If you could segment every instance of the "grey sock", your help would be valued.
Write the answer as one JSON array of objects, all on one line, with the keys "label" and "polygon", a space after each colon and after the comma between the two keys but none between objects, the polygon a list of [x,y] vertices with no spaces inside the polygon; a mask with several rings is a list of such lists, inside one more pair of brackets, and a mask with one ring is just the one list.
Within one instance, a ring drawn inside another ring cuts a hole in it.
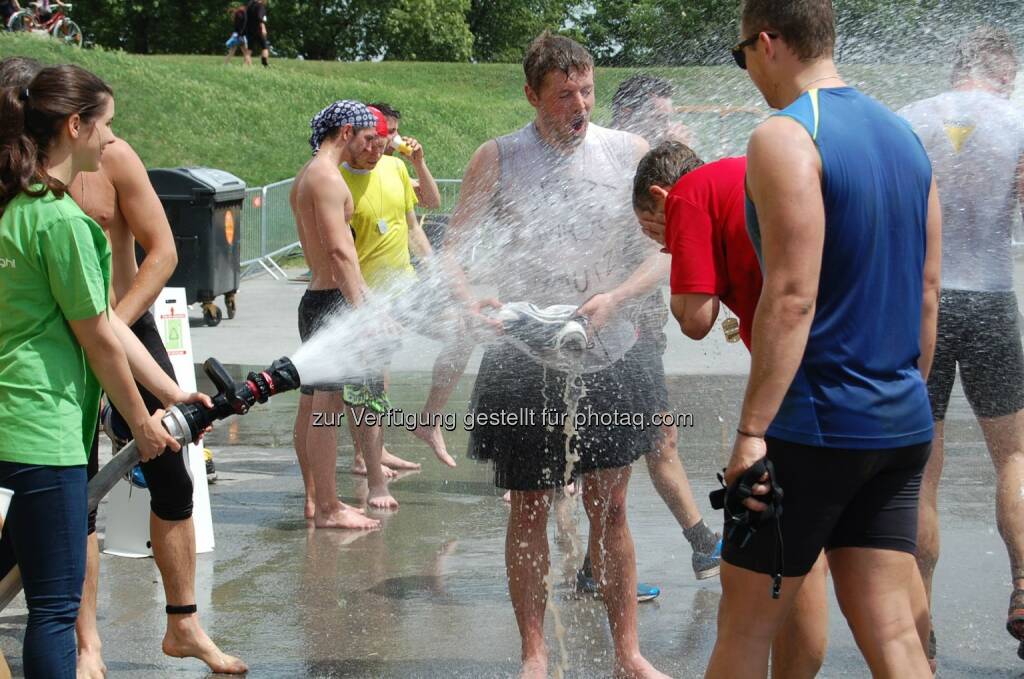
[{"label": "grey sock", "polygon": [[694,551],[708,554],[714,551],[718,538],[714,532],[710,529],[703,520],[691,527],[683,529],[684,536],[691,545]]}]

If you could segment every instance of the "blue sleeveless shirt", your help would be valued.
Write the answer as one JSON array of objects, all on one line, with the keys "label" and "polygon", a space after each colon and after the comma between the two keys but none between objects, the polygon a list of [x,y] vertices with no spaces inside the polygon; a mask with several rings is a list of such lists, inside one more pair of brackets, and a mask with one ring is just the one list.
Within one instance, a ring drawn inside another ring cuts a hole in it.
[{"label": "blue sleeveless shirt", "polygon": [[[816,309],[803,359],[767,435],[783,440],[818,447],[865,449],[897,448],[931,441],[933,426],[927,391],[918,367],[928,204],[932,167],[920,141],[907,123],[873,99],[850,87],[811,90],[776,115],[790,117],[802,125],[813,139],[821,157],[825,223],[825,237]],[[747,199],[747,227],[763,268],[760,233],[755,206]]]}]

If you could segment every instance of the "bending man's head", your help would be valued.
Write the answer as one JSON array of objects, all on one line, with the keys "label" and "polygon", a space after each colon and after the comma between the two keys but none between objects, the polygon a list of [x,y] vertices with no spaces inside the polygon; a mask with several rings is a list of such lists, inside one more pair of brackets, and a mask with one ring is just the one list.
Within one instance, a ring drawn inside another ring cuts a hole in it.
[{"label": "bending man's head", "polygon": [[633,207],[639,218],[645,218],[657,211],[659,202],[683,176],[702,166],[703,162],[690,147],[676,141],[666,141],[653,148],[641,159],[635,174],[633,186]]}]

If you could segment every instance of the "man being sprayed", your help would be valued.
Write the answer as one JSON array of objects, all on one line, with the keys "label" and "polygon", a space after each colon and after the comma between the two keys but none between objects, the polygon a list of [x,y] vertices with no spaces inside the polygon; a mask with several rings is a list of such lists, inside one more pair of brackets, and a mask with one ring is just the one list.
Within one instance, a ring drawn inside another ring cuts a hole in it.
[{"label": "man being sprayed", "polygon": [[[832,58],[835,35],[831,0],[745,0],[741,20],[741,39],[732,52],[771,106],[782,111],[757,127],[749,142],[747,227],[763,271],[763,285],[751,332],[751,370],[732,455],[724,477],[735,493],[742,475],[752,491],[727,524],[721,572],[722,588],[717,638],[706,676],[716,678],[764,677],[767,671],[771,643],[787,620],[802,583],[822,550],[826,549],[839,603],[873,675],[930,678],[912,601],[923,594],[914,559],[919,488],[932,437],[932,425],[924,379],[933,355],[941,254],[939,205],[927,155],[907,124],[884,107],[842,82]],[[777,508],[779,487],[784,493],[782,518],[760,514]],[[756,464],[766,466],[753,481],[746,472]]]},{"label": "man being sprayed", "polygon": [[[645,233],[671,254],[671,309],[684,335],[696,340],[704,339],[714,326],[722,303],[739,318],[738,334],[749,350],[753,320],[763,284],[759,264],[745,227],[744,208],[744,183],[747,160],[741,156],[704,164],[689,147],[669,140],[656,146],[641,160],[633,183],[633,207]],[[822,554],[806,578],[786,623],[772,642],[771,668],[774,679],[801,679],[817,676],[827,651],[827,564]]]},{"label": "man being sprayed", "polygon": [[[647,369],[656,387],[657,404],[663,423],[659,428],[654,448],[645,455],[650,477],[657,491],[676,519],[692,549],[691,566],[698,581],[718,576],[720,547],[719,538],[704,522],[694,497],[678,451],[678,428],[672,421],[662,357],[667,345],[664,329],[668,312],[661,289],[657,289],[640,303],[635,319],[639,335],[637,344],[646,345],[644,353],[651,361]],[[637,134],[652,144],[666,138],[678,141],[688,140],[692,136],[686,128],[672,121],[674,87],[668,80],[638,73],[623,81],[612,98],[613,128]],[[577,576],[577,591],[597,593],[597,585],[593,578],[589,551]],[[640,601],[654,599],[661,591],[657,588],[639,582],[637,595]],[[663,258],[663,279],[668,266],[667,258]]]},{"label": "man being sprayed", "polygon": [[[636,568],[633,544],[626,518],[626,497],[631,463],[653,447],[654,427],[584,424],[574,428],[571,413],[642,413],[649,420],[657,410],[643,349],[609,345],[601,331],[631,314],[638,299],[649,294],[658,280],[657,263],[665,257],[643,241],[629,214],[629,175],[648,145],[638,136],[597,127],[589,122],[594,103],[593,59],[580,44],[545,31],[529,46],[524,61],[526,98],[536,110],[536,119],[515,133],[486,142],[475,152],[465,175],[443,253],[457,297],[473,311],[480,310],[454,257],[486,228],[489,242],[496,244],[492,265],[503,300],[531,302],[542,308],[555,303],[578,305],[578,313],[588,320],[590,335],[609,359],[605,368],[582,374],[544,367],[506,342],[486,350],[474,388],[471,408],[477,421],[498,422],[472,428],[469,456],[494,461],[496,486],[512,490],[506,542],[506,565],[510,593],[521,637],[522,676],[547,677],[548,654],[544,638],[544,617],[548,600],[549,554],[546,526],[554,490],[581,473],[583,500],[590,523],[590,552],[614,640],[616,676],[663,677],[641,654],[637,632]],[[534,422],[509,420],[504,415],[525,411],[536,415]],[[651,253],[639,267],[634,253]]]},{"label": "man being sprayed", "polygon": [[[298,172],[290,194],[290,201],[304,253],[311,270],[311,280],[299,306],[299,334],[304,343],[331,316],[340,310],[358,308],[365,305],[368,289],[362,275],[349,222],[354,210],[352,195],[338,168],[340,164],[378,145],[377,119],[364,104],[353,101],[337,101],[324,109],[311,120],[312,134],[310,141],[314,157]],[[332,426],[315,426],[313,412],[342,412],[342,385],[313,388],[303,385],[295,423],[294,442],[306,490],[305,516],[319,528],[378,528],[379,521],[368,518],[338,499],[335,474],[337,451],[337,429]],[[384,484],[379,463],[380,449],[372,444],[382,435],[379,427],[363,427],[354,430],[356,445],[365,444],[372,460],[370,481],[378,497]]]},{"label": "man being sprayed", "polygon": [[[165,373],[173,379],[173,370],[149,309],[173,271],[177,261],[173,237],[164,212],[140,159],[126,142],[116,138],[105,150],[99,171],[80,173],[67,188],[84,212],[99,223],[111,244],[113,311],[125,322]],[[244,662],[220,651],[201,626],[194,604],[195,598],[195,538],[191,515],[193,489],[184,454],[162,455],[141,465],[151,496],[150,532],[155,560],[160,571],[168,604],[163,651],[173,657],[197,657],[219,673],[241,673],[247,670]],[[99,576],[99,551],[96,533],[96,512],[89,514],[85,583],[76,628],[79,650],[79,676],[96,677],[105,674],[96,619],[96,599]],[[11,58],[0,68],[5,86],[24,87],[42,67],[27,59]],[[119,440],[114,444],[117,448],[131,438],[131,428],[116,410],[111,410]],[[166,405],[139,384],[139,390],[150,414]],[[90,479],[98,469],[98,439],[94,439],[88,465]],[[136,263],[135,248],[137,241],[147,254],[140,265]]]},{"label": "man being sprayed", "polygon": [[[972,33],[958,45],[952,73],[952,91],[910,105],[899,112],[912,123],[930,156],[941,195],[944,223],[942,286],[934,362],[928,385],[936,431],[932,454],[924,474],[919,517],[918,563],[930,597],[934,569],[939,556],[938,487],[944,460],[944,419],[958,365],[965,395],[981,427],[997,473],[996,496],[997,525],[1009,555],[1013,587],[1006,628],[1021,643],[1017,654],[1024,658],[1024,497],[1024,355],[1017,326],[1018,307],[1013,288],[1012,226],[1024,184],[1024,117],[1008,102],[1019,66],[1012,39],[1004,30],[985,27]],[[934,658],[934,634],[930,651]]]}]

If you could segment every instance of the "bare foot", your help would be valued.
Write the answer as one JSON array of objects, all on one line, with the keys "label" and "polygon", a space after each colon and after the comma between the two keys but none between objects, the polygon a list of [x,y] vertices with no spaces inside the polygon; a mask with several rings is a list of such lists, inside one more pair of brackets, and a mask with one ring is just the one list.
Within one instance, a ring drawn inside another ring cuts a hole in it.
[{"label": "bare foot", "polygon": [[316,528],[333,529],[345,529],[372,530],[380,527],[380,521],[365,516],[363,512],[339,502],[333,508],[317,514],[313,521]]},{"label": "bare foot", "polygon": [[450,467],[456,467],[456,463],[447,451],[445,442],[442,434],[440,425],[432,426],[420,426],[415,428],[412,432],[415,436],[428,444],[441,462]]},{"label": "bare foot", "polygon": [[381,463],[385,466],[397,471],[408,470],[417,470],[421,469],[421,464],[408,461],[396,456],[392,454],[385,448],[382,450]]},{"label": "bare foot", "polygon": [[502,500],[506,503],[511,504],[511,491],[509,490],[510,491],[506,491],[502,497]]},{"label": "bare foot", "polygon": [[386,485],[379,487],[369,487],[368,505],[372,508],[393,510],[398,509],[399,503],[389,493]]},{"label": "bare foot", "polygon": [[313,519],[315,515],[315,503],[312,497],[307,495],[305,499],[304,508],[304,518],[308,520]]},{"label": "bare foot", "polygon": [[[355,456],[351,469],[351,473],[360,476],[366,476],[367,472],[365,462],[361,456]],[[384,476],[387,479],[395,478],[398,473],[390,468],[382,464],[381,469]]]},{"label": "bare foot", "polygon": [[97,649],[80,649],[77,658],[77,670],[76,675],[77,679],[103,679],[107,673],[107,669],[102,659],[101,651]]},{"label": "bare foot", "polygon": [[523,660],[519,675],[519,679],[547,679],[548,675],[548,663],[546,657],[536,657]]},{"label": "bare foot", "polygon": [[193,657],[205,662],[214,673],[231,674],[245,674],[249,669],[243,661],[221,651],[207,635],[200,625],[196,614],[189,615],[176,615],[168,616],[168,625],[162,644],[162,650],[166,655],[178,658]]},{"label": "bare foot", "polygon": [[628,659],[622,660],[617,659],[615,665],[613,675],[616,679],[671,679],[671,677],[657,670],[642,655],[638,654]]}]

